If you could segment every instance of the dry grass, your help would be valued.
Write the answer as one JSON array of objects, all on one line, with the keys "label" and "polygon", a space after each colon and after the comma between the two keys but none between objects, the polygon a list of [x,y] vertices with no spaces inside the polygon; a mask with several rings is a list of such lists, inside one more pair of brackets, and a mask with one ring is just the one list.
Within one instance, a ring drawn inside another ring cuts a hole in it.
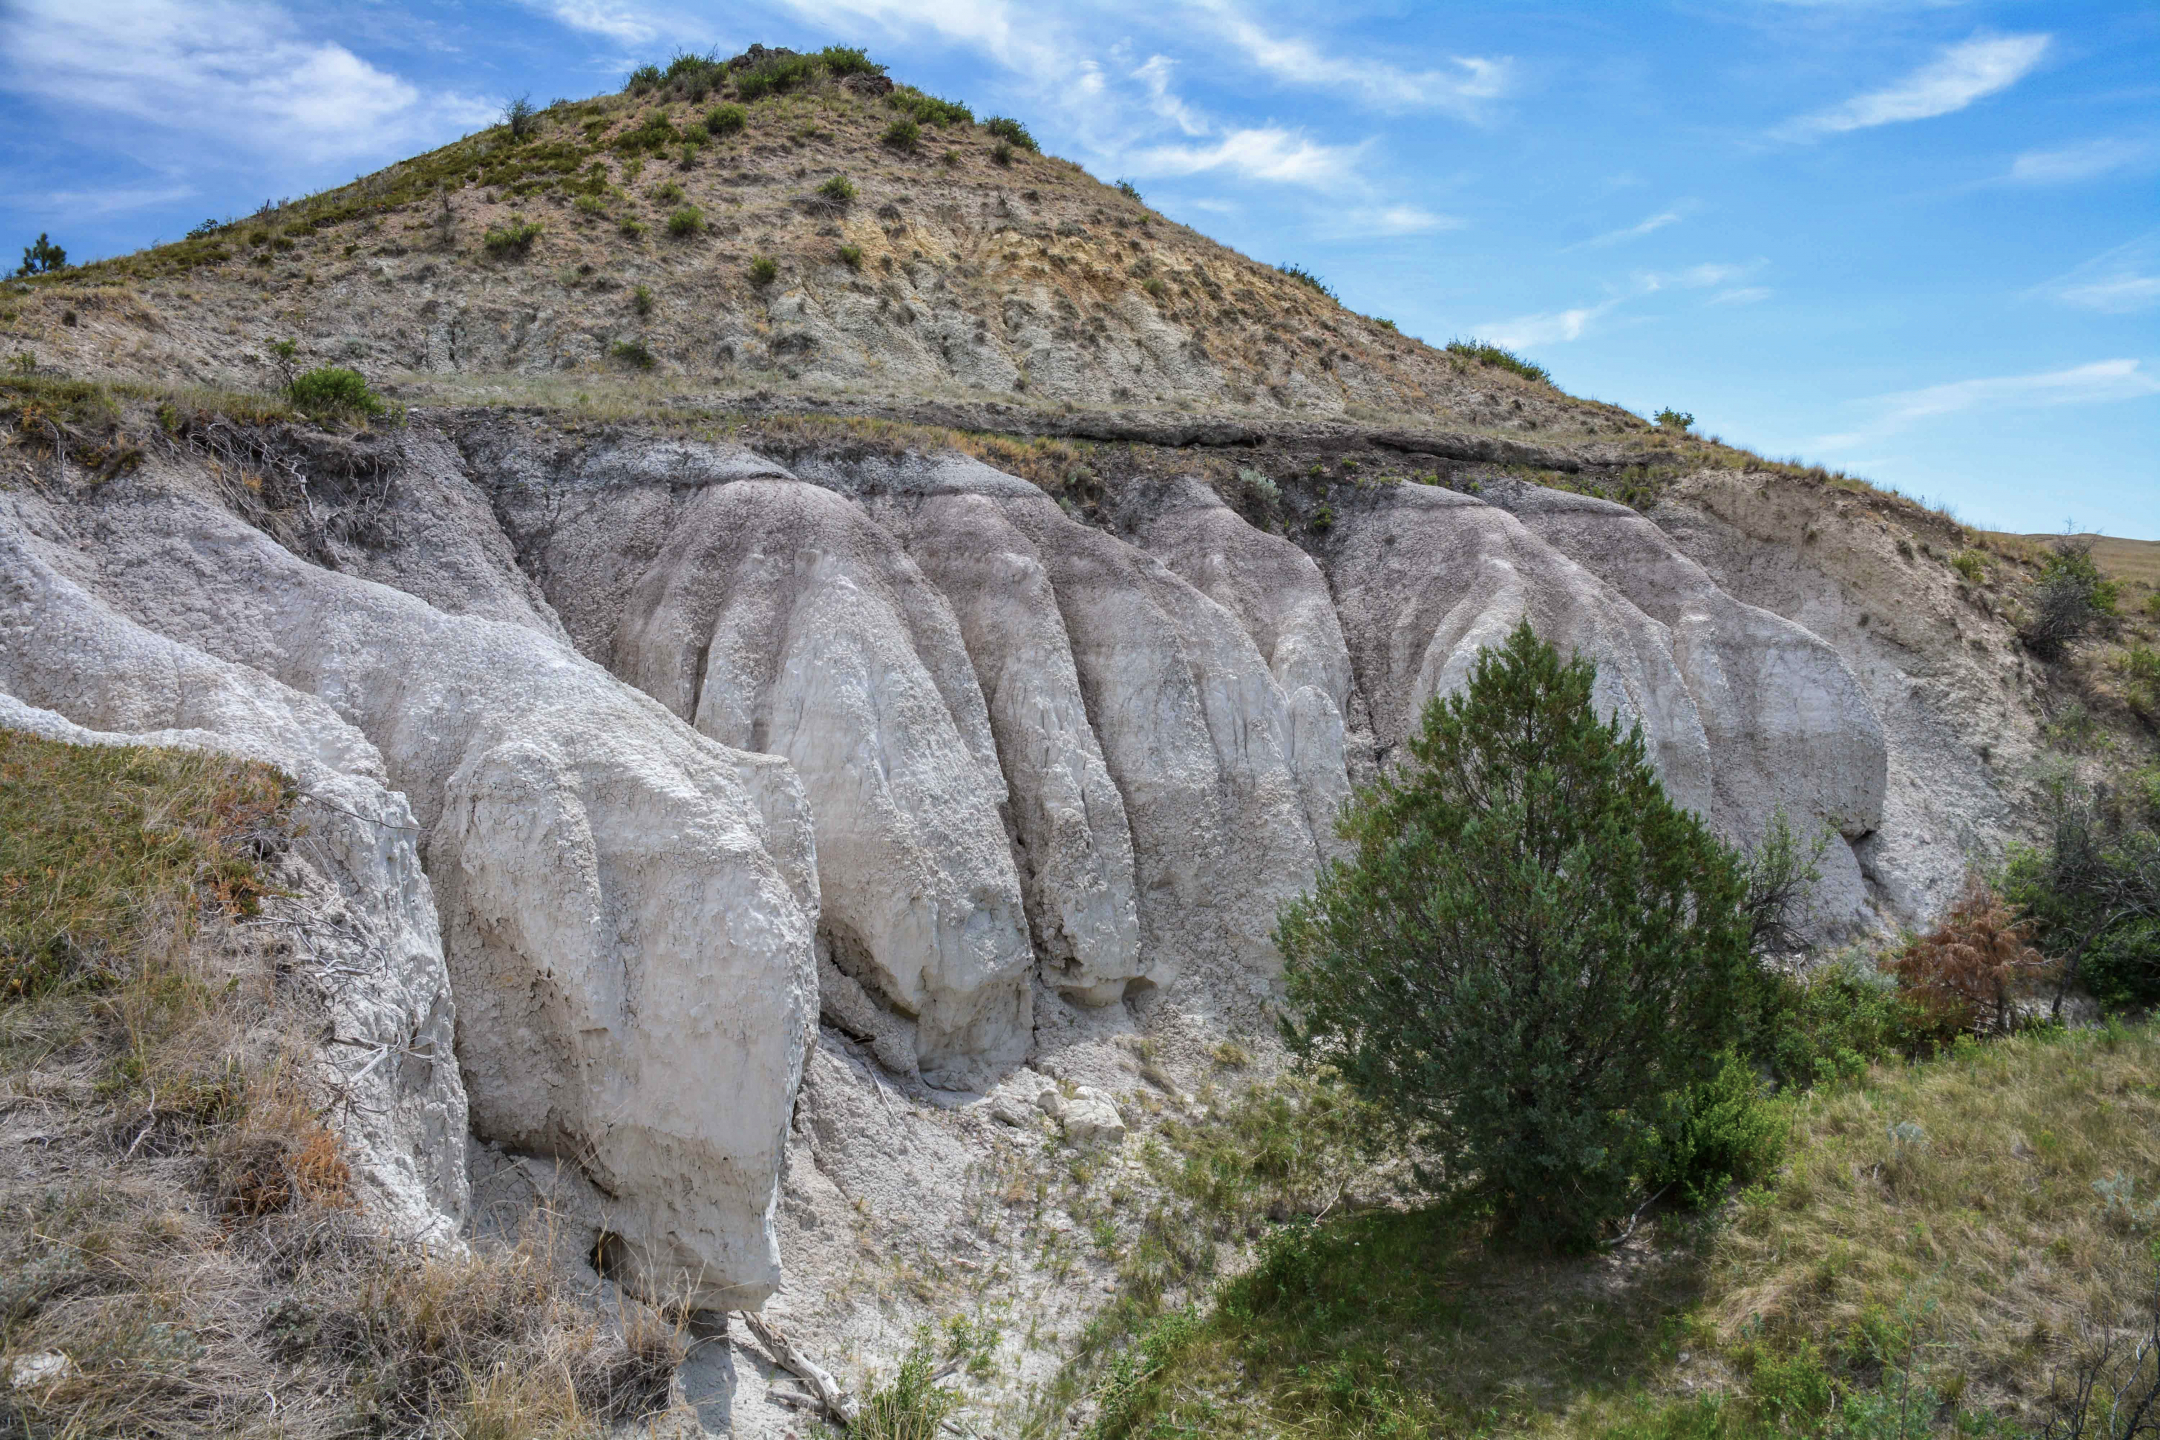
[{"label": "dry grass", "polygon": [[1719,1247],[1706,1312],[1726,1341],[1752,1329],[1775,1341],[1851,1347],[1876,1315],[1903,1305],[1926,1311],[1927,1344],[1939,1368],[1961,1374],[1973,1393],[2018,1410],[2045,1392],[2061,1338],[2074,1334],[2080,1316],[2115,1313],[2140,1301],[2151,1278],[2155,1196],[2160,1194],[2160,1029],[2149,1026],[2031,1036],[1987,1045],[1965,1043],[1947,1060],[1874,1073],[1866,1083],[1812,1095],[1800,1114],[1803,1143],[1776,1189],[1749,1195]]},{"label": "dry grass", "polygon": [[2160,1194],[2160,1027],[2118,1028],[1961,1043],[1943,1060],[1877,1068],[1801,1099],[1787,1170],[1704,1221],[1669,1216],[1610,1253],[1581,1259],[1538,1259],[1490,1243],[1474,1215],[1383,1206],[1277,1231],[1252,1271],[1218,1289],[1209,1308],[1159,1311],[1094,1379],[1096,1437],[1379,1437],[1467,1433],[1653,1437],[1906,1436],[2003,1432],[2040,1419],[2052,1384],[2101,1327],[2136,1313],[2151,1295]]},{"label": "dry grass", "polygon": [[515,1249],[468,1256],[420,1255],[383,1238],[357,1204],[347,1164],[309,1081],[321,1014],[281,973],[279,944],[241,920],[279,888],[292,792],[288,781],[262,766],[188,751],[66,746],[0,731],[0,956],[18,982],[0,998],[0,1374],[33,1357],[66,1357],[45,1381],[0,1390],[0,1435],[89,1437],[400,1434],[599,1436],[609,1424],[665,1407],[682,1347],[677,1327],[644,1309],[606,1317],[559,1281],[551,1232],[536,1228]]}]

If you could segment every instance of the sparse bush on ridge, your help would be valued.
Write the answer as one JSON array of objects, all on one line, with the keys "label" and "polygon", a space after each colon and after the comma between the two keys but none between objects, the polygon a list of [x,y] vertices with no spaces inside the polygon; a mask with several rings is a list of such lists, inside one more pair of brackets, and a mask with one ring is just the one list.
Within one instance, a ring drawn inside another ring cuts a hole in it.
[{"label": "sparse bush on ridge", "polygon": [[1007,116],[990,116],[983,121],[983,126],[988,133],[1018,149],[1033,153],[1039,151],[1038,144],[1021,121]]},{"label": "sparse bush on ridge", "polygon": [[2103,576],[2091,556],[2091,543],[2070,536],[2057,540],[2040,576],[2029,591],[2026,616],[2018,630],[2027,648],[2042,659],[2059,659],[2071,644],[2085,636],[2115,614],[2121,588]]},{"label": "sparse bush on ridge", "polygon": [[1339,301],[1339,297],[1322,279],[1305,267],[1294,263],[1284,262],[1275,267],[1277,272],[1313,290],[1331,300]]},{"label": "sparse bush on ridge", "polygon": [[1481,364],[1499,367],[1533,381],[1550,383],[1549,371],[1503,347],[1474,339],[1451,339],[1445,347],[1447,353]]},{"label": "sparse bush on ridge", "polygon": [[910,86],[897,86],[886,102],[920,124],[941,127],[971,123],[973,119],[972,110],[965,104],[933,97]]},{"label": "sparse bush on ridge", "polygon": [[912,152],[918,147],[922,133],[920,124],[912,118],[903,117],[892,122],[881,135],[881,143],[891,148],[905,152]]},{"label": "sparse bush on ridge", "polygon": [[538,132],[539,112],[532,104],[528,94],[515,97],[506,103],[502,112],[503,122],[514,141],[523,141]]},{"label": "sparse bush on ridge", "polygon": [[857,187],[844,175],[834,175],[818,187],[817,195],[829,205],[836,208],[845,207],[857,197]]},{"label": "sparse bush on ridge", "polygon": [[829,74],[838,79],[853,75],[883,76],[886,72],[886,67],[870,60],[864,49],[834,45],[826,47],[815,56]]},{"label": "sparse bush on ridge", "polygon": [[738,133],[744,129],[747,121],[747,112],[742,106],[734,104],[723,104],[710,111],[705,118],[705,128],[712,137],[719,138]]},{"label": "sparse bush on ridge", "polygon": [[1691,413],[1681,412],[1669,406],[1657,412],[1654,418],[1656,424],[1662,428],[1681,433],[1687,432],[1694,424],[1695,418]]},{"label": "sparse bush on ridge", "polygon": [[25,277],[56,272],[67,268],[66,249],[52,243],[46,233],[41,232],[34,243],[24,248],[23,261],[16,274]]},{"label": "sparse bush on ridge", "polygon": [[609,348],[609,357],[638,370],[651,370],[657,363],[657,358],[642,340],[626,340],[614,342]]},{"label": "sparse bush on ridge", "polygon": [[704,228],[704,213],[695,205],[686,205],[671,213],[667,222],[667,228],[670,235],[679,238],[687,238],[699,234]]},{"label": "sparse bush on ridge", "polygon": [[748,268],[749,278],[754,286],[763,287],[770,284],[778,277],[778,267],[776,261],[768,256],[754,256]]},{"label": "sparse bush on ridge", "polygon": [[1114,187],[1117,191],[1128,199],[1136,203],[1144,203],[1143,196],[1135,184],[1128,179],[1120,178],[1114,182]]}]

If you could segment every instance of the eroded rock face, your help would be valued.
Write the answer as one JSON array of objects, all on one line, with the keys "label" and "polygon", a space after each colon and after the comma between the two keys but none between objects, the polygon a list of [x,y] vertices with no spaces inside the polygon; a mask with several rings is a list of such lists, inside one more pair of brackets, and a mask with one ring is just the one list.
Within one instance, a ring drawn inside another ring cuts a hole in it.
[{"label": "eroded rock face", "polygon": [[[402,480],[363,497],[382,524],[332,572],[244,524],[185,469],[150,469],[65,508],[2,496],[0,688],[87,724],[129,733],[175,726],[253,737],[371,791],[349,809],[408,803],[459,1015],[456,1043],[475,1130],[515,1151],[558,1156],[595,1187],[626,1278],[660,1292],[702,1275],[696,1304],[756,1304],[779,1279],[770,1217],[788,1116],[819,1015],[890,1070],[944,1087],[987,1088],[1063,1035],[1153,1024],[1158,1000],[1199,1031],[1221,993],[1263,1005],[1279,963],[1268,937],[1280,905],[1309,885],[1351,780],[1397,752],[1425,699],[1464,684],[1477,653],[1527,617],[1543,637],[1596,661],[1600,710],[1642,723],[1670,793],[1744,840],[1780,805],[1855,838],[1884,822],[1881,727],[1841,659],[1805,628],[1739,602],[1633,513],[1525,487],[1482,500],[1423,485],[1364,486],[1311,551],[1250,525],[1197,479],[1134,492],[1111,529],[1081,523],[1035,486],[964,457],[826,451],[782,465],[740,447],[616,433],[582,451],[528,445],[514,424],[479,424],[452,444],[422,424],[401,440]],[[132,649],[100,641],[98,609],[144,639]],[[1856,868],[1835,870],[1843,914],[1862,906]]]},{"label": "eroded rock face", "polygon": [[1288,713],[1287,759],[1299,782],[1311,831],[1324,850],[1332,848],[1334,817],[1349,795],[1346,720],[1355,682],[1346,641],[1324,576],[1311,557],[1285,539],[1256,530],[1199,480],[1188,478],[1175,483],[1149,507],[1156,513],[1141,533],[1141,544],[1164,560],[1174,572],[1234,616],[1255,645],[1285,697]]},{"label": "eroded rock face", "polygon": [[1764,824],[1780,810],[1803,836],[1833,831],[1843,842],[1826,846],[1820,864],[1825,874],[1816,894],[1817,920],[1836,927],[1857,924],[1867,900],[1864,878],[1848,846],[1876,832],[1883,819],[1888,764],[1884,730],[1852,670],[1826,641],[1783,617],[1733,599],[1659,528],[1632,510],[1606,501],[1533,487],[1499,486],[1494,498],[1543,539],[1597,574],[1671,633],[1673,658],[1696,705],[1713,757],[1714,818],[1725,833],[1744,842],[1759,840]]},{"label": "eroded rock face", "polygon": [[[1148,553],[1070,518],[1036,488],[964,456],[950,455],[814,475],[857,491],[874,490],[877,515],[910,514],[974,496],[973,511],[997,514],[1034,560],[1057,603],[1091,727],[1120,796],[1132,842],[1142,943],[1152,981],[1163,984],[1181,961],[1209,958],[1270,976],[1281,963],[1268,939],[1278,907],[1308,884],[1318,862],[1304,791],[1290,762],[1291,709],[1255,645],[1233,616]],[[948,530],[911,518],[905,530],[918,553],[942,544]]]},{"label": "eroded rock face", "polygon": [[311,566],[185,489],[184,476],[148,476],[132,490],[98,557],[97,590],[141,625],[321,700],[372,743],[429,837],[426,853],[462,1023],[456,1036],[475,1129],[520,1148],[569,1155],[610,1196],[627,1279],[659,1294],[690,1285],[699,1304],[756,1304],[779,1280],[769,1215],[787,1114],[816,1011],[812,941],[817,893],[806,801],[786,762],[730,750],[692,733],[657,705],[528,626],[448,614],[401,592]]},{"label": "eroded rock face", "polygon": [[394,1235],[428,1245],[454,1247],[467,1213],[467,1096],[453,1053],[455,1013],[432,890],[422,866],[416,826],[404,796],[386,787],[383,763],[375,747],[319,700],[136,626],[49,565],[15,513],[0,512],[0,726],[72,744],[154,745],[215,751],[272,764],[298,782],[305,835],[290,863],[308,878],[278,905],[301,935],[296,976],[317,987],[334,1044],[320,1045],[311,1058],[323,1087],[350,1099],[334,1116],[363,1209]]},{"label": "eroded rock face", "polygon": [[701,489],[676,515],[672,537],[632,590],[615,636],[613,669],[721,743],[786,757],[804,779],[814,820],[822,896],[822,944],[832,964],[914,1025],[921,1069],[957,1089],[1024,1059],[1030,1035],[1030,942],[1018,877],[1001,815],[1006,789],[982,696],[950,607],[893,540],[853,504],[828,490],[793,480],[747,480]]},{"label": "eroded rock face", "polygon": [[1396,484],[1346,510],[1330,547],[1329,568],[1344,629],[1372,713],[1375,737],[1385,754],[1406,739],[1427,699],[1464,687],[1481,648],[1499,646],[1525,617],[1542,638],[1597,665],[1593,701],[1600,714],[1642,724],[1651,760],[1675,802],[1707,815],[1713,807],[1713,760],[1700,715],[1677,665],[1669,632],[1592,572],[1545,542],[1511,514],[1470,496],[1427,486]]},{"label": "eroded rock face", "polygon": [[880,505],[879,513],[952,606],[983,695],[1000,762],[1008,782],[1034,934],[1044,976],[1059,992],[1084,1004],[1105,1005],[1122,997],[1129,982],[1147,973],[1140,942],[1132,843],[1123,797],[1111,778],[1087,711],[1069,637],[1046,566],[1033,541],[1004,516],[995,497],[955,489]]}]

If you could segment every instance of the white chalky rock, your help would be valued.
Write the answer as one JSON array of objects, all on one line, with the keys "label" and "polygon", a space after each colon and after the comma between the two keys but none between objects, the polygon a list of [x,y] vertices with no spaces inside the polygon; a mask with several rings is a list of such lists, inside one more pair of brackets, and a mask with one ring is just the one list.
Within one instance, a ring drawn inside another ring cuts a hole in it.
[{"label": "white chalky rock", "polygon": [[1038,1098],[1038,1106],[1059,1124],[1068,1143],[1087,1148],[1113,1148],[1123,1143],[1126,1132],[1124,1121],[1114,1102],[1093,1087],[1080,1085],[1068,1096],[1055,1087],[1045,1089]]},{"label": "white chalky rock", "polygon": [[1541,539],[1506,511],[1446,489],[1402,483],[1348,506],[1335,528],[1329,563],[1346,636],[1371,708],[1376,739],[1385,750],[1397,747],[1414,731],[1426,700],[1464,687],[1482,647],[1499,647],[1526,616],[1540,638],[1597,665],[1593,701],[1599,714],[1642,723],[1650,759],[1674,801],[1707,816],[1712,810],[1712,757],[1700,716],[1673,658],[1670,633],[1597,576]]},{"label": "white chalky rock", "polygon": [[446,614],[408,595],[307,564],[224,512],[142,475],[127,524],[105,539],[99,587],[144,625],[320,698],[375,745],[423,828],[459,1013],[457,1044],[476,1130],[519,1149],[569,1155],[614,1202],[610,1215],[630,1284],[718,1308],[756,1304],[779,1283],[771,1210],[789,1110],[816,1010],[814,850],[801,788],[784,761],[733,751],[693,733],[663,709],[529,626]]},{"label": "white chalky rock", "polygon": [[677,519],[673,537],[631,592],[615,641],[615,670],[722,743],[785,756],[803,777],[815,823],[826,941],[834,964],[914,1023],[920,1068],[955,1087],[1002,1071],[1024,1059],[1031,1033],[1030,944],[1019,882],[1000,810],[1006,791],[983,700],[951,609],[895,542],[848,499],[794,480],[745,480],[700,491]]},{"label": "white chalky rock", "polygon": [[417,850],[420,835],[404,796],[386,788],[383,761],[373,745],[319,700],[133,624],[51,567],[12,512],[0,509],[0,726],[71,744],[137,744],[209,750],[272,764],[299,783],[298,813],[305,827],[295,860],[320,872],[345,912],[335,924],[307,925],[296,947],[324,995],[333,1039],[315,1057],[323,1082],[350,1098],[336,1113],[337,1130],[364,1209],[399,1237],[453,1247],[467,1212],[467,1097],[453,1054],[455,1014],[432,891]]},{"label": "white chalky rock", "polygon": [[1310,829],[1323,850],[1335,849],[1334,820],[1350,792],[1344,726],[1353,684],[1351,660],[1325,577],[1311,557],[1287,540],[1254,529],[1203,483],[1187,477],[1169,487],[1141,541],[1189,583],[1234,615],[1263,657],[1286,699],[1289,720],[1287,759],[1301,786]]},{"label": "white chalky rock", "polygon": [[[880,514],[912,500],[971,495],[987,499],[1040,563],[1062,618],[1091,724],[1123,801],[1133,845],[1143,939],[1157,982],[1183,957],[1217,958],[1272,975],[1281,964],[1269,938],[1279,906],[1308,885],[1319,860],[1301,787],[1290,765],[1291,709],[1254,644],[1233,615],[1142,550],[1067,517],[1041,490],[964,456],[944,455],[869,473],[886,495]],[[939,543],[918,524],[907,531],[918,552]]]},{"label": "white chalky rock", "polygon": [[[1496,498],[1538,535],[1590,569],[1671,631],[1674,658],[1700,715],[1713,755],[1714,818],[1728,835],[1752,843],[1770,817],[1781,809],[1801,833],[1828,830],[1857,841],[1881,826],[1887,777],[1887,753],[1883,727],[1849,666],[1829,644],[1796,623],[1732,598],[1653,524],[1628,508],[1590,497],[1525,486],[1508,488]],[[1847,845],[1833,844],[1824,851],[1817,918],[1836,924],[1851,924],[1866,901],[1865,885]]]}]

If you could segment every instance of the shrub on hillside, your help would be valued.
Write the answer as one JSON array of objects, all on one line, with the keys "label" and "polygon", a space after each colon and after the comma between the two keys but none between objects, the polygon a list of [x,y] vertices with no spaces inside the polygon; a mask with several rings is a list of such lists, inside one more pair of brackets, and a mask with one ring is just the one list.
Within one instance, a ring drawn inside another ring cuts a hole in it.
[{"label": "shrub on hillside", "polygon": [[994,164],[1004,167],[1010,167],[1016,152],[1015,148],[1008,142],[1000,140],[991,148],[990,156]]},{"label": "shrub on hillside", "polygon": [[747,111],[739,104],[722,104],[708,113],[704,122],[707,133],[716,138],[720,138],[743,131],[747,120]]},{"label": "shrub on hillside", "polygon": [[1023,123],[1014,118],[1002,116],[990,116],[982,123],[989,134],[1019,149],[1031,152],[1039,152],[1039,146]]},{"label": "shrub on hillside", "polygon": [[2090,542],[2066,536],[2057,541],[2029,595],[2026,616],[2018,631],[2027,648],[2042,659],[2058,659],[2070,644],[2082,638],[2115,612],[2120,588],[2103,577],[2092,558]]},{"label": "shrub on hillside", "polygon": [[1681,412],[1669,406],[1657,412],[1654,418],[1656,424],[1662,428],[1676,432],[1685,433],[1693,426],[1695,418],[1691,413]]},{"label": "shrub on hillside", "polygon": [[1720,1202],[1731,1185],[1751,1183],[1774,1172],[1782,1156],[1790,1124],[1790,1104],[1770,1101],[1761,1075],[1738,1051],[1728,1051],[1715,1073],[1670,1099],[1660,1123],[1646,1138],[1638,1164],[1642,1182],[1657,1192],[1669,1192],[1686,1207],[1698,1210]]},{"label": "shrub on hillside", "polygon": [[921,126],[916,120],[903,117],[892,122],[882,134],[880,142],[891,148],[905,152],[912,152],[918,147],[921,136]]},{"label": "shrub on hillside", "polygon": [[296,375],[288,386],[288,395],[295,408],[319,421],[334,419],[355,420],[383,416],[389,408],[358,372],[342,367],[324,366]]},{"label": "shrub on hillside", "polygon": [[685,205],[671,213],[667,221],[667,228],[670,235],[679,238],[689,238],[703,231],[705,221],[701,210],[696,205]]},{"label": "shrub on hillside", "polygon": [[746,102],[753,102],[771,95],[783,94],[814,78],[822,68],[818,57],[810,55],[782,54],[770,56],[751,67],[735,74],[734,83],[738,97]]},{"label": "shrub on hillside", "polygon": [[2144,784],[2104,790],[2061,777],[2050,786],[2042,845],[2014,850],[2002,883],[2005,895],[2031,918],[2038,944],[2061,961],[2055,1005],[2070,988],[2082,984],[2106,1006],[2123,1007],[2160,1003],[2160,774],[2147,772]]},{"label": "shrub on hillside", "polygon": [[845,175],[835,175],[819,186],[817,194],[829,206],[835,208],[845,207],[856,198],[857,188]]},{"label": "shrub on hillside", "polygon": [[753,258],[748,269],[748,275],[753,285],[763,287],[770,284],[777,278],[778,270],[777,263],[770,257],[761,255]]},{"label": "shrub on hillside", "polygon": [[1285,907],[1277,933],[1294,1014],[1284,1033],[1296,1054],[1334,1064],[1353,1088],[1393,1113],[1440,1163],[1438,1181],[1483,1195],[1504,1227],[1529,1237],[1582,1245],[1626,1207],[1631,1163],[1672,1098],[1719,1073],[1719,1053],[1741,1037],[1751,969],[1742,863],[1697,817],[1668,800],[1648,760],[1641,731],[1596,719],[1591,663],[1565,660],[1522,623],[1501,649],[1481,652],[1465,691],[1427,703],[1405,769],[1358,793],[1338,824],[1354,855],[1324,868],[1312,893]]},{"label": "shrub on hillside", "polygon": [[1472,338],[1468,339],[1450,339],[1445,348],[1448,353],[1479,364],[1498,367],[1534,381],[1549,382],[1550,376],[1546,369],[1498,345]]},{"label": "shrub on hillside", "polygon": [[528,95],[521,95],[507,102],[502,113],[503,122],[514,141],[523,141],[538,131],[539,111],[532,104]]},{"label": "shrub on hillside", "polygon": [[1275,266],[1279,273],[1315,291],[1331,300],[1340,300],[1335,292],[1316,274],[1303,266],[1288,261]]},{"label": "shrub on hillside", "polygon": [[1937,929],[1910,941],[1892,961],[1889,970],[1943,1039],[1956,1034],[2006,1034],[2016,1028],[2015,1001],[2038,983],[2050,963],[2030,942],[2034,926],[2023,919],[1990,887],[1974,879]]},{"label": "shrub on hillside", "polygon": [[505,225],[488,229],[483,236],[483,246],[490,256],[500,259],[527,256],[543,228],[540,223],[527,221],[514,214]]},{"label": "shrub on hillside", "polygon": [[641,95],[660,88],[665,80],[658,65],[646,64],[633,69],[626,78],[624,92],[634,95]]},{"label": "shrub on hillside", "polygon": [[2110,667],[2120,683],[2124,701],[2132,710],[2149,723],[2160,722],[2160,651],[2151,647],[2132,644],[2112,659]]},{"label": "shrub on hillside", "polygon": [[870,60],[864,49],[834,45],[823,48],[816,57],[828,74],[838,79],[853,75],[880,76],[886,74],[886,67]]},{"label": "shrub on hillside", "polygon": [[911,87],[900,86],[887,99],[889,104],[921,124],[942,127],[971,123],[973,119],[971,108],[962,103],[933,97]]},{"label": "shrub on hillside", "polygon": [[1121,178],[1114,182],[1114,188],[1125,197],[1136,203],[1144,203],[1142,194],[1134,183],[1127,179]]}]

